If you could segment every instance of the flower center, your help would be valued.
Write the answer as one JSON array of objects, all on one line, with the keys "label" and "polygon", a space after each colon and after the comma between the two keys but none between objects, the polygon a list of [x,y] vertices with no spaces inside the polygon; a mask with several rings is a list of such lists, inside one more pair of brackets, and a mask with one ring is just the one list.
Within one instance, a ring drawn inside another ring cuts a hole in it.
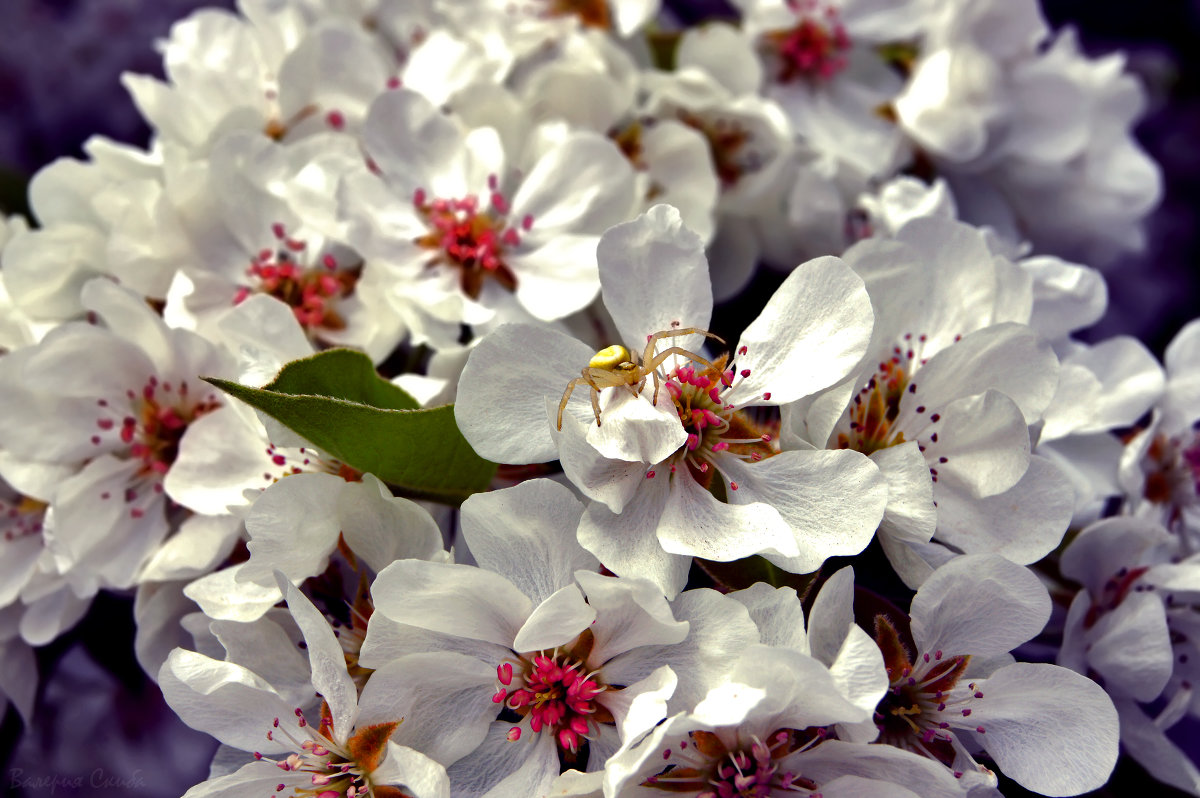
[{"label": "flower center", "polygon": [[45,512],[48,505],[44,502],[25,496],[17,495],[6,499],[0,498],[0,529],[3,529],[3,539],[7,542],[42,534]]},{"label": "flower center", "polygon": [[1085,616],[1083,624],[1085,629],[1091,629],[1105,613],[1115,610],[1130,593],[1150,589],[1147,585],[1139,584],[1139,579],[1150,569],[1146,566],[1131,568],[1122,568],[1104,583],[1100,597],[1094,597],[1093,602]]},{"label": "flower center", "polygon": [[326,253],[319,258],[319,265],[305,264],[308,242],[287,235],[284,225],[277,223],[272,226],[273,233],[279,243],[275,249],[262,249],[252,260],[246,273],[258,283],[256,290],[246,286],[240,287],[234,298],[234,304],[239,304],[254,290],[275,297],[291,307],[298,322],[311,333],[319,329],[340,330],[345,328],[346,322],[337,311],[336,306],[340,300],[353,292],[360,268],[358,264],[348,268],[341,267],[333,255]]},{"label": "flower center", "polygon": [[[893,625],[883,616],[876,616],[876,641],[883,653],[891,688],[875,709],[874,720],[880,732],[879,742],[910,750],[950,766],[955,760],[954,736],[942,713],[956,713],[968,718],[973,710],[967,705],[974,699],[983,699],[983,693],[972,683],[967,685],[967,691],[958,690],[952,697],[951,692],[967,668],[970,656],[946,657],[941,650],[922,654],[914,664]],[[986,730],[980,725],[975,730],[982,735]]]},{"label": "flower center", "polygon": [[708,144],[715,172],[724,190],[737,184],[745,174],[757,171],[762,167],[762,158],[748,146],[752,135],[749,130],[735,120],[724,117],[709,119],[680,109],[676,114],[679,121],[700,133]]},{"label": "flower center", "polygon": [[[190,423],[222,405],[211,392],[198,401],[190,398],[188,382],[182,381],[177,389],[169,382],[161,382],[151,375],[139,393],[129,389],[127,396],[130,401],[130,413],[122,417],[118,423],[111,413],[107,400],[102,399],[97,402],[103,413],[97,420],[97,427],[103,431],[117,430],[121,441],[129,446],[129,454],[143,463],[138,475],[165,474],[176,459],[180,442]],[[100,435],[93,435],[92,444],[99,445],[102,440]]]},{"label": "flower center", "polygon": [[[186,380],[175,386],[169,382],[161,382],[154,376],[150,376],[139,393],[131,389],[125,393],[130,403],[127,415],[118,414],[106,399],[96,400],[101,413],[95,423],[100,432],[91,436],[91,444],[99,446],[115,434],[127,449],[129,456],[142,462],[134,476],[135,480],[150,479],[155,493],[163,493],[162,479],[178,456],[180,443],[189,425],[198,418],[222,406],[212,392],[197,400],[192,397]],[[124,500],[133,506],[138,498],[137,490],[131,487],[125,491]],[[131,517],[140,518],[145,514],[145,507],[131,506]],[[101,500],[110,499],[110,493],[105,492],[100,495]]]},{"label": "flower center", "polygon": [[[668,391],[675,403],[681,423],[688,434],[687,441],[677,456],[682,458],[699,484],[707,487],[711,484],[716,456],[721,453],[756,462],[777,453],[772,445],[773,435],[737,407],[724,401],[723,394],[732,387],[739,373],[728,362],[728,355],[723,355],[708,368],[699,368],[692,364],[675,367],[667,376],[662,387]],[[743,378],[749,375],[748,369],[739,374]],[[730,483],[735,491],[737,483]]]},{"label": "flower center", "polygon": [[769,735],[770,746],[755,737],[747,744],[737,743],[728,746],[719,734],[698,730],[690,732],[678,745],[663,749],[661,757],[669,763],[664,770],[642,782],[641,786],[666,792],[694,794],[699,798],[767,798],[780,795],[812,795],[819,786],[811,780],[783,770],[778,760],[824,739],[820,733],[808,744],[800,742],[801,733],[791,729],[780,729]]},{"label": "flower center", "polygon": [[[591,632],[585,630],[570,648],[519,655],[515,670],[512,662],[505,662],[497,667],[497,677],[500,685],[492,700],[523,717],[529,717],[532,731],[552,734],[559,747],[573,756],[590,733],[589,724],[614,723],[611,713],[595,699],[604,692],[613,689],[599,681],[596,672],[587,672],[586,657],[593,644]],[[520,739],[520,728],[514,727],[509,734],[510,741]]]},{"label": "flower center", "polygon": [[1145,499],[1153,503],[1170,506],[1169,526],[1176,526],[1181,521],[1183,509],[1196,504],[1200,493],[1200,431],[1192,430],[1190,441],[1178,436],[1169,438],[1161,434],[1157,435],[1148,449],[1142,463],[1146,471],[1145,485],[1143,492]]},{"label": "flower center", "polygon": [[516,290],[516,277],[504,260],[505,249],[520,245],[522,233],[529,231],[533,224],[533,216],[525,215],[518,227],[508,225],[507,218],[509,207],[507,199],[497,189],[497,178],[493,174],[489,179],[489,204],[482,209],[477,195],[469,195],[463,198],[429,199],[423,189],[415,191],[413,203],[426,221],[430,231],[416,240],[417,244],[437,253],[429,265],[445,264],[459,269],[461,289],[471,299],[478,299],[488,278],[509,291]]},{"label": "flower center", "polygon": [[909,386],[910,376],[899,356],[880,363],[877,372],[854,397],[849,413],[849,431],[837,433],[837,449],[852,449],[867,454],[905,442],[903,431],[894,429],[893,424],[899,415],[900,403],[905,391]]},{"label": "flower center", "polygon": [[835,9],[831,7],[822,8],[817,0],[787,0],[787,4],[798,19],[793,28],[770,31],[764,34],[764,44],[777,65],[777,79],[785,84],[800,79],[829,79],[845,68],[848,62],[846,55],[851,43]]},{"label": "flower center", "polygon": [[[876,372],[853,398],[836,431],[836,449],[852,449],[868,455],[880,450],[906,443],[905,428],[913,433],[920,451],[931,465],[929,471],[933,482],[938,482],[938,467],[948,462],[950,457],[938,455],[939,435],[937,424],[942,418],[939,412],[927,412],[928,408],[919,402],[917,382],[913,379],[916,369],[928,362],[919,351],[927,341],[927,336],[905,333],[900,344],[894,346],[890,357],[878,364]],[[902,411],[906,393],[910,395],[911,411]]]},{"label": "flower center", "polygon": [[[276,785],[274,792],[290,796],[313,798],[365,798],[373,794],[370,774],[382,759],[387,741],[400,722],[385,723],[358,729],[342,746],[334,740],[332,724],[324,706],[320,730],[311,730],[300,707],[294,710],[298,726],[309,733],[308,739],[300,740],[291,735],[276,717],[266,736],[268,740],[275,741],[277,732],[294,744],[296,751],[279,760],[268,758],[258,752],[254,752],[255,759],[272,763],[289,775],[288,781]],[[398,795],[407,796],[402,790]]]}]

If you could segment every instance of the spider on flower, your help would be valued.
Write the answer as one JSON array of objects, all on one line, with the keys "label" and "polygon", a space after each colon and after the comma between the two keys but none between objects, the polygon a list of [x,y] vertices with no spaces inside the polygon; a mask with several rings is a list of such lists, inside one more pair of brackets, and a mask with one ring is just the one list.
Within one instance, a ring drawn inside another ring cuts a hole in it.
[{"label": "spider on flower", "polygon": [[626,386],[635,397],[643,389],[647,376],[653,376],[655,389],[652,401],[656,404],[661,381],[658,369],[670,355],[678,355],[712,369],[713,364],[702,356],[677,346],[670,347],[656,354],[654,350],[661,339],[696,334],[702,335],[724,344],[724,340],[713,333],[693,327],[660,331],[648,336],[646,347],[641,357],[620,345],[613,345],[598,351],[581,371],[581,377],[573,379],[568,383],[559,406],[557,425],[558,431],[562,430],[562,415],[575,388],[582,383],[591,387],[591,402],[597,425],[601,426],[601,416],[599,404],[599,391],[604,388]]}]

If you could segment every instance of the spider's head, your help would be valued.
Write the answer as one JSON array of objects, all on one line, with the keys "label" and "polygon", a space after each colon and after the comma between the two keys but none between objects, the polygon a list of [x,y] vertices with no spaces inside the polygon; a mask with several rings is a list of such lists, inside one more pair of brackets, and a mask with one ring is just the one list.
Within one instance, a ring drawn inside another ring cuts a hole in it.
[{"label": "spider's head", "polygon": [[588,367],[595,368],[616,372],[627,372],[635,370],[637,366],[632,360],[629,350],[619,345],[612,345],[595,353],[589,361]]}]

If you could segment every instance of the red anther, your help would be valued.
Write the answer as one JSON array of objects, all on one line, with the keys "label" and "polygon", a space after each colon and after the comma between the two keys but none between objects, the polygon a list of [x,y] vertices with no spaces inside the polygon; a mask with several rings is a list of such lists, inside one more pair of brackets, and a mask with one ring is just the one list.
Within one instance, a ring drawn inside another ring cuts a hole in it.
[{"label": "red anther", "polygon": [[656,472],[653,470],[649,470],[646,474],[646,478],[654,478]]},{"label": "red anther", "polygon": [[739,486],[737,482],[731,481],[730,484],[731,489],[735,491],[739,489]]}]

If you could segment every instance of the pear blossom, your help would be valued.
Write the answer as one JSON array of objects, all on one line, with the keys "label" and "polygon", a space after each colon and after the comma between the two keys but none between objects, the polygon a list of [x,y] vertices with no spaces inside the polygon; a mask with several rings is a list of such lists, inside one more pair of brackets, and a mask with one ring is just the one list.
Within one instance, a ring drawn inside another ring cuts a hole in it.
[{"label": "pear blossom", "polygon": [[[0,360],[9,377],[4,380],[5,421],[0,427],[0,442],[10,457],[7,468],[10,483],[58,472],[54,495],[44,495],[53,516],[53,537],[47,541],[57,571],[66,575],[78,595],[89,596],[102,586],[126,587],[136,583],[147,560],[180,520],[170,518],[168,501],[178,502],[207,515],[224,515],[224,504],[214,507],[209,496],[172,471],[177,461],[192,456],[188,432],[193,422],[217,412],[219,422],[232,413],[217,396],[197,379],[198,375],[229,373],[227,355],[188,332],[168,330],[141,300],[103,279],[85,285],[82,301],[109,325],[105,328],[79,323],[61,326],[36,346],[19,349]],[[216,519],[183,516],[182,530],[204,526],[190,567],[206,567],[222,557],[236,530],[236,518]]]},{"label": "pear blossom", "polygon": [[275,140],[293,141],[315,133],[359,128],[369,102],[393,80],[399,64],[383,43],[349,20],[332,18],[322,9],[323,20],[307,19],[297,4],[242,3],[244,17],[219,9],[201,9],[173,25],[169,36],[162,44],[167,81],[143,75],[125,74],[122,79],[133,100],[163,142],[202,158],[222,135],[233,130],[250,130]]},{"label": "pear blossom", "polygon": [[[839,691],[851,703],[872,713],[887,690],[889,680],[878,648],[868,634],[854,622],[852,615],[854,580],[854,570],[848,567],[838,571],[822,585],[806,620],[794,589],[787,587],[773,589],[761,582],[730,596],[745,605],[759,630],[761,642],[766,645],[792,650],[813,658],[828,667],[830,676]],[[856,724],[844,722],[834,725],[836,738],[853,742],[873,742],[878,732],[871,718],[863,718]]]},{"label": "pear blossom", "polygon": [[[228,746],[248,752],[241,767],[197,785],[185,794],[190,797],[272,791],[280,795],[367,796],[388,784],[403,789],[399,794],[420,798],[449,798],[449,786],[444,768],[429,757],[398,742],[406,738],[405,717],[390,715],[387,705],[401,685],[392,672],[374,673],[360,695],[347,669],[340,644],[316,607],[300,592],[280,577],[292,619],[302,636],[308,662],[281,627],[265,619],[253,624],[224,623],[217,632],[225,645],[250,657],[254,668],[176,648],[165,664],[158,680],[169,703],[186,722],[217,737]],[[314,728],[307,719],[314,705],[319,707],[320,723]]]},{"label": "pear blossom", "polygon": [[336,222],[334,188],[341,173],[361,161],[356,147],[347,139],[321,136],[288,148],[252,133],[236,132],[218,139],[205,161],[178,167],[180,174],[169,174],[168,194],[178,222],[159,234],[177,243],[163,246],[164,253],[174,249],[173,277],[165,296],[164,318],[170,326],[193,330],[216,341],[220,320],[250,296],[262,293],[288,304],[309,339],[322,346],[356,346],[380,361],[392,352],[405,332],[403,322],[371,288],[373,277],[360,255],[342,241]]},{"label": "pear blossom", "polygon": [[29,207],[40,226],[30,231],[25,224],[9,224],[4,244],[2,278],[6,295],[17,315],[9,321],[26,327],[18,339],[21,344],[40,339],[50,330],[64,322],[82,318],[86,312],[81,300],[81,289],[88,280],[101,275],[112,275],[128,286],[147,295],[161,298],[171,274],[144,259],[145,250],[134,240],[158,221],[162,174],[162,157],[97,137],[89,140],[84,148],[89,160],[61,158],[41,169],[29,182]]},{"label": "pear blossom", "polygon": [[863,277],[876,308],[876,325],[869,355],[857,375],[820,395],[787,408],[784,448],[816,446],[856,450],[869,454],[888,480],[889,496],[879,538],[894,568],[913,587],[932,571],[925,546],[929,538],[962,552],[1000,552],[1021,563],[1033,562],[1053,549],[1066,529],[1073,507],[1064,478],[1049,461],[1031,455],[1030,425],[1039,421],[1057,389],[1059,364],[1049,344],[1026,325],[1032,305],[1032,278],[1009,260],[995,256],[979,231],[946,218],[926,217],[911,220],[890,240],[864,240],[846,252],[846,261]]},{"label": "pear blossom", "polygon": [[697,798],[726,795],[785,796],[895,795],[962,796],[967,792],[953,776],[918,756],[890,747],[859,744],[828,738],[825,727],[859,719],[864,710],[852,706],[832,687],[830,674],[818,661],[794,651],[757,645],[746,651],[731,667],[729,681],[714,687],[691,711],[677,714],[656,726],[635,745],[624,748],[609,761],[603,775],[603,794],[614,798],[682,795]]},{"label": "pear blossom", "polygon": [[1200,418],[1200,386],[1195,378],[1200,361],[1200,322],[1194,321],[1184,327],[1168,345],[1164,359],[1166,375],[1165,391],[1145,429],[1138,431],[1127,444],[1120,463],[1120,482],[1131,513],[1156,519],[1180,538],[1184,553],[1191,554],[1196,550],[1200,523],[1197,519],[1197,498],[1200,494],[1200,439],[1196,426]]},{"label": "pear blossom", "polygon": [[[741,606],[707,590],[687,592],[669,606],[656,587],[642,580],[600,576],[596,560],[573,539],[583,507],[567,488],[548,480],[531,480],[515,487],[470,497],[462,507],[462,536],[480,567],[399,560],[381,572],[371,587],[375,608],[359,660],[369,667],[395,667],[416,655],[428,658],[429,676],[413,675],[415,683],[446,685],[436,703],[479,748],[448,768],[457,795],[539,794],[558,773],[560,755],[580,769],[598,769],[621,744],[620,733],[636,695],[664,688],[664,664],[681,677],[671,700],[696,701],[698,685],[719,673],[735,650],[754,641],[755,629]],[[454,685],[440,675],[440,661],[466,654],[484,666],[480,677],[462,678]]]},{"label": "pear blossom", "polygon": [[[671,596],[683,587],[691,555],[726,561],[760,553],[792,572],[813,571],[828,555],[857,553],[870,541],[885,494],[873,468],[857,453],[794,452],[777,455],[774,428],[762,426],[743,409],[777,406],[837,382],[862,355],[872,320],[861,286],[838,259],[826,258],[799,267],[745,332],[733,358],[688,363],[680,357],[640,390],[607,390],[598,420],[573,397],[556,442],[554,399],[590,357],[586,346],[563,335],[517,326],[503,327],[476,346],[463,373],[455,416],[466,437],[484,457],[511,462],[538,462],[558,456],[568,477],[591,500],[579,530],[580,542],[616,574],[650,578]],[[712,313],[706,266],[699,240],[681,227],[677,212],[658,206],[632,222],[612,228],[602,239],[599,252],[604,302],[633,352],[656,333],[681,332],[667,340],[689,351]],[[502,358],[511,351],[525,352],[529,362],[516,371]],[[657,283],[658,271],[669,257],[672,267],[670,283]],[[708,491],[724,489],[724,502]]]},{"label": "pear blossom", "polygon": [[991,225],[1010,237],[1031,239],[1041,250],[1102,265],[1122,250],[1142,247],[1141,221],[1161,196],[1161,174],[1131,136],[1131,124],[1141,113],[1145,95],[1132,77],[1123,73],[1124,58],[1119,55],[1093,60],[1082,55],[1074,31],[1066,30],[1052,37],[1035,1],[1014,2],[976,1],[944,5],[928,30],[927,43],[913,66],[913,75],[894,106],[900,125],[933,159],[935,167],[951,181],[966,219]]},{"label": "pear blossom", "polygon": [[410,558],[442,560],[442,533],[428,512],[410,500],[395,497],[371,474],[356,475],[349,481],[342,475],[303,471],[286,477],[267,487],[244,514],[249,559],[191,581],[183,590],[212,618],[248,621],[260,616],[281,599],[273,574],[280,572],[295,584],[324,572],[338,547],[377,574],[394,560]]},{"label": "pear blossom", "polygon": [[1104,785],[1117,758],[1118,721],[1110,700],[1095,683],[1065,668],[1046,664],[1005,663],[1007,652],[1039,633],[1050,615],[1050,603],[1045,589],[1031,572],[996,555],[962,555],[941,566],[922,584],[912,602],[907,632],[887,615],[876,615],[874,636],[882,651],[891,683],[890,691],[876,709],[875,720],[880,730],[879,742],[913,751],[940,762],[957,773],[989,773],[973,759],[973,752],[986,751],[1004,773],[1023,786],[1045,795],[1076,795]]},{"label": "pear blossom", "polygon": [[[416,92],[398,89],[375,100],[364,127],[364,146],[372,168],[346,176],[339,193],[348,241],[368,260],[387,266],[379,278],[389,280],[388,298],[407,322],[416,343],[429,342],[438,348],[456,347],[461,325],[482,325],[509,306],[521,318],[558,319],[587,305],[599,290],[593,251],[602,230],[626,217],[632,207],[633,172],[612,141],[579,131],[550,146],[520,180],[512,172],[495,129],[466,130],[458,119],[442,113]],[[568,167],[571,163],[587,164],[585,170]]]}]

